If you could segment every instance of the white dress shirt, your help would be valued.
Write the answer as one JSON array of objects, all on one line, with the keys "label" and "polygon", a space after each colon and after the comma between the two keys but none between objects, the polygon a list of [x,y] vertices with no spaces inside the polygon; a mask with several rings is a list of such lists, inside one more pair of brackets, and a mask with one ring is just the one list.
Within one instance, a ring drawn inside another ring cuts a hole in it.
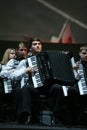
[{"label": "white dress shirt", "polygon": [[27,83],[28,78],[28,74],[25,73],[26,65],[26,60],[25,59],[21,61],[20,62],[15,69],[14,64],[14,60],[16,59],[13,59],[9,60],[9,61],[2,70],[0,74],[0,77],[4,77],[10,79],[14,81],[15,80],[16,81],[21,80],[21,89],[23,87],[25,83],[24,80],[27,79],[26,81]]}]

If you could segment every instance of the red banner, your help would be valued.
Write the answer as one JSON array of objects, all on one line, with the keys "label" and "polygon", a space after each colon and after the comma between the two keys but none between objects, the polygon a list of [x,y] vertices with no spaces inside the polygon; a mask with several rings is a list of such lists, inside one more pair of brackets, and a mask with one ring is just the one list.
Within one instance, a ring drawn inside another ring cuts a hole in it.
[{"label": "red banner", "polygon": [[59,39],[58,43],[59,42],[60,43],[69,44],[76,43],[75,39],[72,32],[71,26],[68,20],[67,22],[66,20],[65,24],[64,24],[59,36],[58,40]]}]

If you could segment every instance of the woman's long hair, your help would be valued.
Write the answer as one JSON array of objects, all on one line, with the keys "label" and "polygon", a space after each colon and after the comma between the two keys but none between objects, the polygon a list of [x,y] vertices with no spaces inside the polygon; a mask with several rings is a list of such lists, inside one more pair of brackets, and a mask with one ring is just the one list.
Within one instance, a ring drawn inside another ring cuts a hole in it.
[{"label": "woman's long hair", "polygon": [[9,60],[9,55],[13,49],[15,52],[15,49],[13,48],[10,48],[6,49],[6,50],[3,55],[2,61],[1,62],[2,64],[6,64],[10,59]]}]

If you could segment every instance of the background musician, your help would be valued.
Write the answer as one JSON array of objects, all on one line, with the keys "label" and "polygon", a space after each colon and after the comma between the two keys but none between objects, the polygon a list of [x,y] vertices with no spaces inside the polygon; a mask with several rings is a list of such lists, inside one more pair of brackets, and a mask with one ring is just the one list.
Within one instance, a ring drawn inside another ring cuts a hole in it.
[{"label": "background musician", "polygon": [[[87,77],[87,46],[85,45],[86,46],[81,46],[79,50],[79,60],[75,63],[74,68],[78,74],[78,83],[72,87],[71,86],[68,90],[68,94],[69,98],[68,97],[69,101],[69,105],[71,112],[72,120],[74,125],[78,125],[78,124],[80,125],[81,124],[82,116],[86,108],[86,104],[87,94],[86,96],[87,92],[87,79],[86,81]],[[82,76],[82,81],[81,79]],[[82,122],[84,122],[83,120]]]},{"label": "background musician", "polygon": [[[16,50],[13,48],[7,48],[3,55],[2,60],[0,64],[0,71],[4,70],[5,67],[9,60],[14,59],[16,59]],[[1,91],[0,91],[1,93],[4,88],[3,85],[2,81],[3,83],[3,79],[1,77],[0,79],[0,87]],[[2,77],[3,77],[3,76],[2,75]],[[3,92],[4,92],[4,91],[3,90]]]},{"label": "background musician", "polygon": [[[5,94],[4,83],[4,79],[0,77],[0,121],[3,122],[1,121],[6,121],[6,117],[7,115],[2,112],[2,107],[5,103],[6,105],[6,100],[9,99],[9,95],[7,95]],[[15,59],[16,57],[16,50],[13,48],[7,48],[4,53],[2,59],[1,63],[0,64],[0,70],[1,72],[3,68],[4,69],[7,63],[10,59]],[[2,77],[3,77],[3,76],[2,75]],[[3,107],[3,109],[4,109],[4,108]]]},{"label": "background musician", "polygon": [[[5,96],[0,99],[4,100],[2,99],[5,99],[8,101],[6,103],[8,104],[9,102],[9,99],[10,98],[12,101],[13,103],[15,99],[14,95],[15,95],[16,92],[18,94],[17,90],[18,91],[17,89],[16,91],[17,87],[20,87],[20,80],[19,82],[15,82],[9,79],[9,73],[13,72],[16,68],[19,63],[22,59],[26,58],[28,51],[28,47],[27,43],[23,42],[20,42],[17,47],[16,49],[7,49],[3,57],[2,63],[6,63],[5,64],[4,68],[1,69],[0,78],[1,76],[2,82],[4,82],[3,80],[5,80],[7,82],[3,88],[6,88],[6,93],[5,91],[3,92]],[[9,88],[9,85],[7,81],[9,80],[11,84]],[[10,120],[10,116],[8,112],[8,117]],[[15,93],[14,92],[14,87],[15,89]],[[11,97],[12,94],[12,99]],[[3,103],[4,105],[4,103],[2,100]],[[15,116],[15,111],[14,114]],[[8,96],[10,97],[9,98],[7,98],[9,97]],[[6,119],[5,121],[7,121]],[[9,91],[10,90],[12,91]]]},{"label": "background musician", "polygon": [[[5,60],[6,64],[4,68],[4,70],[3,68],[0,74],[0,76],[3,76],[9,78],[9,76],[10,72],[16,68],[20,61],[26,58],[28,53],[28,47],[27,43],[23,42],[20,42],[15,50],[15,53],[16,57],[15,58],[11,58],[6,62]],[[6,55],[5,57],[7,57]],[[7,55],[8,55],[8,54],[7,53]],[[3,61],[2,60],[2,62],[3,62]]]}]

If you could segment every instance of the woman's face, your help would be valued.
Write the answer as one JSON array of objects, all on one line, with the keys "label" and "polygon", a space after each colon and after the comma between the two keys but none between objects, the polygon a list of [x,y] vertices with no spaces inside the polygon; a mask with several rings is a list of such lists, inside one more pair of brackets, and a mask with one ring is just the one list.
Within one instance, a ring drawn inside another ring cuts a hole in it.
[{"label": "woman's face", "polygon": [[10,54],[9,55],[9,59],[15,59],[16,58],[16,54],[15,50],[11,50]]}]

